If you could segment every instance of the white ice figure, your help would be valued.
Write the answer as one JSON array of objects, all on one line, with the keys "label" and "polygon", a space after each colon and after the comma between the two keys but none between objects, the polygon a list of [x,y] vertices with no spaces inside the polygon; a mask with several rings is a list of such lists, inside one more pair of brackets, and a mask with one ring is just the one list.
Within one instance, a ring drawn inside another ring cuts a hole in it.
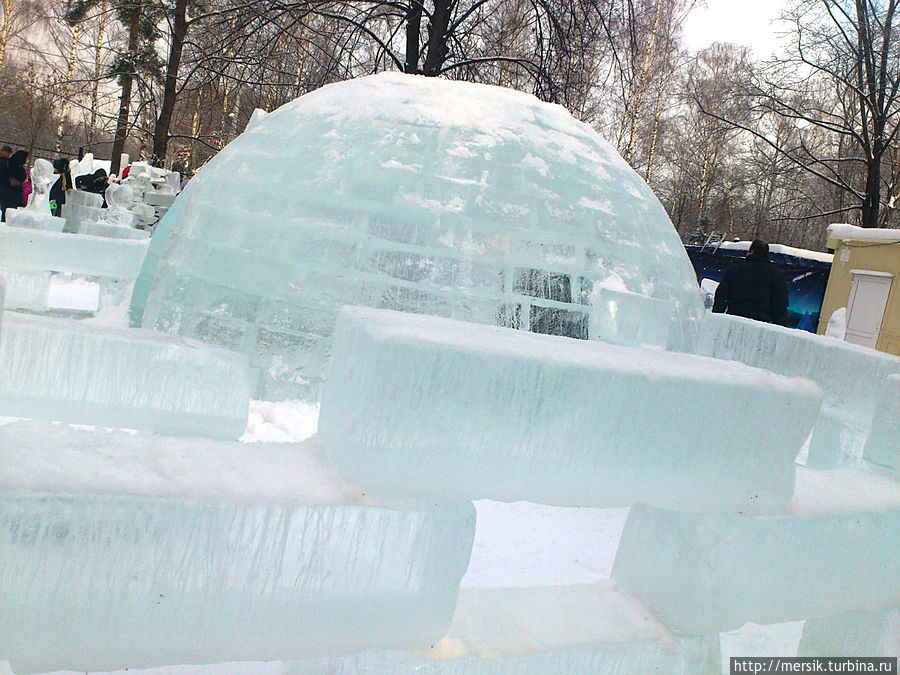
[{"label": "white ice figure", "polygon": [[679,316],[698,316],[702,311],[692,267],[671,222],[653,192],[605,140],[562,108],[521,92],[491,86],[385,72],[327,86],[299,98],[260,119],[200,169],[154,233],[149,257],[133,296],[132,317],[146,326],[205,339],[228,334],[265,371],[259,396],[317,398],[336,313],[343,304],[365,305],[585,338],[592,309],[588,297],[595,281],[616,275],[628,290],[668,303]]},{"label": "white ice figure", "polygon": [[820,471],[798,467],[796,492],[786,512],[780,515],[758,515],[717,513],[693,514],[640,505],[631,507],[616,555],[612,578],[647,605],[673,631],[690,634],[705,634],[736,629],[746,622],[765,624],[832,616],[849,611],[891,608],[900,604],[900,484],[886,477],[850,470]]},{"label": "white ice figure", "polygon": [[147,331],[99,327],[77,321],[6,312],[0,337],[0,415],[14,416],[141,429],[176,435],[199,435],[215,438],[239,438],[246,426],[249,399],[257,374],[249,367],[246,356],[181,338]]},{"label": "white ice figure", "polygon": [[39,158],[35,162],[30,172],[32,184],[32,191],[28,199],[26,210],[37,214],[51,216],[51,211],[49,201],[49,192],[51,187],[55,181],[54,169],[52,163],[45,159]]},{"label": "white ice figure", "polygon": [[475,512],[471,503],[396,503],[370,499],[337,476],[313,444],[248,444],[176,439],[102,431],[87,432],[53,424],[18,423],[0,427],[0,640],[3,656],[17,673],[67,669],[89,671],[234,661],[266,661],[351,653],[370,647],[424,649],[442,637],[449,625],[474,536]]},{"label": "white ice figure", "polygon": [[73,184],[74,184],[77,177],[89,174],[94,171],[94,158],[92,153],[86,153],[81,159],[70,162],[70,172]]},{"label": "white ice figure", "polygon": [[[320,411],[318,434],[338,467],[373,493],[402,497],[525,500],[564,505],[626,506],[642,502],[687,509],[758,510],[783,506],[793,491],[794,463],[819,409],[822,393],[808,380],[786,378],[736,363],[659,350],[533,334],[491,326],[369,308],[344,308],[339,315]],[[712,408],[740,411],[742,420],[766,420],[751,433],[736,434],[732,425],[711,423],[708,411]]]},{"label": "white ice figure", "polygon": [[134,194],[132,185],[128,183],[120,184],[113,183],[108,186],[105,193],[107,208],[103,216],[103,222],[113,225],[124,227],[131,227],[133,219],[132,214],[128,210],[134,200]]}]

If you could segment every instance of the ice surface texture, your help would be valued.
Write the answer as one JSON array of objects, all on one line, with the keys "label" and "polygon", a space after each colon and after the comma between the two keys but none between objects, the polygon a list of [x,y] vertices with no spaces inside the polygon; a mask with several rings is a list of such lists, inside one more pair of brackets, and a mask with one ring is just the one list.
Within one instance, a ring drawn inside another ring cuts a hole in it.
[{"label": "ice surface texture", "polygon": [[719,636],[674,638],[644,606],[608,583],[543,587],[462,589],[447,636],[429,649],[410,653],[375,651],[341,659],[320,659],[290,664],[285,668],[286,675],[392,675],[418,673],[434,675],[628,675],[651,673],[695,675],[720,673]]},{"label": "ice surface texture", "polygon": [[597,133],[559,106],[543,103],[524,93],[483,85],[390,73],[325,86],[259,119],[198,172],[158,227],[133,298],[132,319],[159,330],[178,333],[247,352],[265,371],[259,395],[267,397],[317,396],[337,310],[347,303],[396,309],[586,338],[591,310],[587,298],[596,280],[615,274],[629,290],[677,305],[681,315],[701,312],[694,272],[668,217],[648,186]]},{"label": "ice surface texture", "polygon": [[9,227],[0,225],[0,270],[37,273],[49,271],[73,273],[106,278],[133,280],[139,271],[148,245],[148,241],[134,241],[75,235],[58,232],[49,232]]},{"label": "ice surface texture", "polygon": [[[708,314],[702,322],[698,341],[690,350],[703,355],[737,361],[785,375],[807,377],[819,383],[824,395],[822,418],[815,428],[810,455],[813,464],[820,453],[827,455],[837,450],[850,455],[863,445],[879,396],[879,390],[886,376],[900,372],[900,358],[839,340],[723,314]],[[826,459],[820,465],[832,463]]]},{"label": "ice surface texture", "polygon": [[835,617],[807,621],[804,626],[802,639],[799,646],[799,656],[835,656],[862,655],[900,658],[900,609],[872,612],[852,612]]},{"label": "ice surface texture", "polygon": [[58,217],[54,216],[49,213],[44,213],[34,210],[29,210],[27,207],[7,209],[6,216],[7,227],[20,228],[30,230],[34,230],[61,233],[65,226],[65,218]]},{"label": "ice surface texture", "polygon": [[893,375],[883,380],[881,391],[870,431],[864,451],[864,456],[868,461],[895,471],[900,475],[900,375]]},{"label": "ice surface texture", "polygon": [[[748,621],[762,624],[821,617],[853,610],[887,608],[900,604],[900,486],[885,478],[865,477],[848,471],[818,473],[805,468],[798,472],[798,495],[785,515],[687,514],[644,505],[631,507],[613,567],[613,578],[646,603],[669,628],[678,632],[701,634],[735,629]],[[803,486],[804,481],[813,483],[811,490]]]},{"label": "ice surface texture", "polygon": [[214,438],[239,438],[246,425],[249,398],[256,376],[243,355],[193,341],[147,331],[103,328],[74,321],[6,312],[0,342],[0,414],[149,430],[174,435],[202,435]]},{"label": "ice surface texture", "polygon": [[63,669],[84,670],[149,667],[154,665],[296,658],[347,653],[371,647],[426,647],[442,636],[449,623],[474,534],[475,513],[471,504],[337,505],[305,505],[283,500],[247,501],[205,499],[0,493],[0,633],[4,656],[18,673]]},{"label": "ice surface texture", "polygon": [[[525,500],[564,505],[626,506],[640,501],[687,509],[762,508],[788,501],[793,490],[793,464],[819,408],[819,389],[807,380],[790,379],[738,364],[678,353],[540,335],[458,321],[366,308],[345,308],[340,314],[320,411],[319,434],[340,469],[376,494],[477,499]],[[731,426],[708,423],[710,407],[739,412],[740,419],[765,419],[751,434],[735,434]]]}]

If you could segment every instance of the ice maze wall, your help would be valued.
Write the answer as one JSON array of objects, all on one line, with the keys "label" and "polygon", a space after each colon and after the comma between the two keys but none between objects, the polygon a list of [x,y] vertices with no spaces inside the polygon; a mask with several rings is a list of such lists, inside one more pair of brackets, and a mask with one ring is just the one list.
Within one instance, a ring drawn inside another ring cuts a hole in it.
[{"label": "ice maze wall", "polygon": [[611,278],[628,290],[675,306],[679,314],[699,314],[701,308],[692,269],[666,214],[652,192],[605,141],[563,109],[518,92],[486,86],[388,73],[323,87],[261,118],[199,171],[156,230],[132,300],[132,322],[246,352],[262,371],[258,396],[317,398],[337,310],[347,304],[402,310],[586,339],[590,331],[590,294],[596,280]]}]

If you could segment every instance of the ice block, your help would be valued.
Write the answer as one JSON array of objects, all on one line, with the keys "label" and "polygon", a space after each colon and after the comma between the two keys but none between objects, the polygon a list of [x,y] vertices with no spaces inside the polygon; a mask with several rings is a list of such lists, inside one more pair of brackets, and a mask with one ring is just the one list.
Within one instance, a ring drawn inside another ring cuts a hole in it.
[{"label": "ice block", "polygon": [[48,272],[40,272],[32,273],[15,271],[3,268],[3,274],[7,281],[6,303],[4,308],[13,309],[22,309],[41,312],[47,310],[48,291],[52,273]]},{"label": "ice block", "polygon": [[8,227],[21,228],[58,233],[62,232],[65,225],[65,218],[58,217],[30,210],[24,208],[11,208],[6,211],[6,222]]},{"label": "ice block", "polygon": [[799,649],[799,656],[839,657],[856,656],[900,658],[900,608],[873,612],[852,612],[834,617],[806,621],[804,627]]},{"label": "ice block", "polygon": [[6,312],[0,339],[0,415],[27,417],[155,431],[175,435],[200,435],[216,438],[238,438],[245,429],[250,395],[257,376],[243,355],[182,338],[135,329],[119,329],[88,325],[77,321]]},{"label": "ice block", "polygon": [[84,221],[80,227],[80,233],[99,237],[107,237],[123,239],[149,239],[151,235],[149,231],[137,229],[133,227],[95,221]]},{"label": "ice block", "polygon": [[115,239],[11,227],[0,225],[0,270],[39,273],[48,271],[73,273],[91,276],[133,280],[139,271],[148,245],[147,241]]},{"label": "ice block", "polygon": [[[66,224],[64,232],[77,233],[81,232],[81,224],[88,221],[96,221],[101,217],[102,211],[98,206],[93,206],[74,203],[70,204],[67,197],[67,202],[64,207],[64,213],[66,217]],[[96,195],[102,201],[100,195]],[[82,193],[86,195],[91,193]]]},{"label": "ice block", "polygon": [[823,420],[824,428],[814,430],[813,447],[823,443],[825,453],[835,438],[842,439],[844,454],[851,455],[854,447],[865,444],[865,433],[853,428],[838,433],[833,427],[834,420],[843,417],[854,421],[866,430],[872,419],[881,383],[888,375],[900,373],[900,357],[880,352],[832,338],[724,314],[706,314],[696,343],[690,349],[696,353],[717,358],[733,360],[786,375],[807,377],[819,383],[824,395],[823,410],[833,409],[832,420]]},{"label": "ice block", "polygon": [[63,209],[67,210],[73,206],[80,206],[100,209],[103,204],[103,196],[98,193],[94,193],[81,190],[71,190],[66,192],[66,203]]},{"label": "ice block", "polygon": [[732,630],[747,622],[763,624],[825,617],[849,611],[888,608],[900,604],[900,485],[884,477],[852,470],[820,471],[798,467],[797,489],[787,512],[781,515],[691,514],[642,505],[631,508],[617,552],[612,576],[649,607],[672,630],[693,635]]},{"label": "ice block", "polygon": [[646,608],[625,593],[606,583],[550,587],[463,589],[460,593],[454,618],[447,635],[430,649],[403,653],[374,651],[340,659],[320,659],[286,664],[284,675],[391,675],[421,673],[427,675],[554,675],[578,674],[629,675],[648,673],[666,673],[672,675],[718,675],[721,669],[718,635],[693,637],[673,637]]},{"label": "ice block", "polygon": [[598,284],[590,296],[593,309],[590,328],[590,338],[617,344],[655,346],[665,349],[668,345],[673,322],[674,305],[665,301],[620,289],[611,288]]},{"label": "ice block", "polygon": [[[627,290],[671,303],[682,316],[702,313],[694,272],[670,220],[648,186],[601,136],[564,110],[507,88],[384,72],[322,87],[262,117],[198,171],[158,226],[132,304],[132,318],[142,325],[239,348],[264,370],[259,397],[318,399],[336,311],[345,304],[366,305],[584,338],[588,333],[592,282],[615,275]],[[209,338],[201,332],[211,321],[225,324]]]},{"label": "ice block", "polygon": [[900,375],[893,375],[884,379],[870,431],[863,453],[865,459],[877,465],[894,471],[900,476]]},{"label": "ice block", "polygon": [[[793,490],[793,460],[806,438],[821,401],[817,386],[805,380],[787,378],[738,364],[679,353],[542,335],[433,317],[355,307],[342,310],[335,331],[335,340],[321,405],[319,433],[340,468],[364,486],[382,495],[534,501],[562,505],[626,506],[640,501],[688,509],[762,509],[785,504]],[[749,433],[736,433],[732,425],[710,423],[710,409],[728,410],[746,422],[765,419]]]},{"label": "ice block", "polygon": [[57,427],[41,432],[32,426],[10,431],[0,426],[0,650],[17,674],[62,669],[86,671],[232,661],[269,660],[345,654],[377,646],[385,648],[425,648],[446,633],[473,541],[475,514],[471,503],[371,501],[336,476],[311,444],[240,444],[78,431]]}]

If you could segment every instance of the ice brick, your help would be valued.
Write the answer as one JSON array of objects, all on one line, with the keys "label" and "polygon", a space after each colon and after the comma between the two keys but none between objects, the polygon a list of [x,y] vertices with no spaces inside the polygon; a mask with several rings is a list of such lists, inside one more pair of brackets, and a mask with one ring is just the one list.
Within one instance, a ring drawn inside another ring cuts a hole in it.
[{"label": "ice brick", "polygon": [[149,231],[137,229],[133,227],[94,221],[86,221],[81,224],[79,232],[83,234],[101,237],[107,237],[123,239],[149,239],[151,235]]},{"label": "ice brick", "polygon": [[285,669],[286,675],[387,675],[419,673],[430,675],[515,675],[579,674],[630,675],[637,673],[663,673],[691,675],[720,673],[719,635],[675,638],[639,602],[608,584],[586,585],[493,589],[464,589],[460,593],[454,618],[447,635],[431,648],[422,652],[393,653],[380,651],[331,660],[312,660],[290,664]]},{"label": "ice brick", "polygon": [[593,309],[589,337],[617,344],[655,346],[664,348],[668,346],[670,331],[672,327],[674,306],[670,303],[640,294],[598,285],[590,296]]},{"label": "ice brick", "polygon": [[[318,396],[336,310],[348,304],[397,309],[583,338],[588,335],[590,281],[616,275],[626,289],[671,303],[682,316],[702,313],[692,267],[668,217],[649,187],[596,132],[563,110],[518,91],[476,84],[387,73],[330,85],[285,105],[252,125],[196,174],[159,224],[132,301],[132,320],[148,327],[200,338],[205,320],[216,319],[222,296],[253,307],[234,327],[245,337],[240,346],[264,372],[259,397]],[[305,326],[295,335],[271,332],[265,322],[274,306]],[[195,286],[218,289],[212,294],[190,292]],[[223,331],[219,345],[231,346],[231,336]],[[278,188],[289,175],[291,191]]]},{"label": "ice brick", "polygon": [[697,634],[731,630],[749,621],[762,624],[830,616],[848,611],[892,607],[900,603],[900,498],[900,486],[887,478],[850,470],[820,471],[798,467],[797,490],[787,513],[779,515],[713,514],[690,514],[641,505],[631,508],[616,555],[612,577],[623,584],[674,631]]},{"label": "ice brick", "polygon": [[[319,433],[342,470],[376,493],[401,496],[486,498],[508,501],[525,500],[564,505],[626,506],[638,501],[687,508],[765,508],[787,502],[793,490],[793,464],[819,408],[820,392],[806,380],[789,379],[739,364],[666,351],[541,335],[445,319],[365,308],[345,308],[340,315],[321,406]],[[752,434],[737,434],[727,425],[709,423],[709,408],[740,411],[741,419],[766,419]]]},{"label": "ice brick", "polygon": [[103,206],[103,196],[98,193],[94,193],[81,190],[71,190],[66,192],[66,204],[63,206],[65,213],[73,206],[81,206],[99,209]]},{"label": "ice brick", "polygon": [[851,612],[833,617],[806,621],[804,627],[799,649],[799,656],[838,657],[856,656],[877,657],[900,657],[900,610],[895,609],[872,612]]},{"label": "ice brick", "polygon": [[182,338],[135,329],[119,329],[94,326],[75,321],[6,312],[0,344],[0,414],[149,430],[176,435],[201,435],[216,438],[238,438],[246,427],[249,398],[257,377],[244,355]]},{"label": "ice brick", "polygon": [[81,224],[88,221],[96,221],[102,216],[102,210],[98,207],[79,204],[69,204],[68,200],[64,207],[64,212],[66,219],[65,232],[76,233],[81,232]]},{"label": "ice brick", "polygon": [[870,431],[863,454],[865,459],[877,465],[891,469],[900,475],[900,375],[893,375],[884,379]]},{"label": "ice brick", "polygon": [[[55,431],[56,445],[32,458],[26,450],[35,437],[52,441],[53,431],[37,435],[33,426],[10,432],[0,429],[0,478],[0,639],[4,657],[17,673],[64,669],[85,671],[244,660],[296,659],[309,656],[345,654],[376,646],[388,648],[425,648],[443,635],[450,621],[474,535],[475,514],[471,503],[373,503],[346,489],[308,445],[216,443],[62,430]],[[76,482],[55,466],[75,466]]]},{"label": "ice brick", "polygon": [[133,280],[138,275],[149,242],[119,239],[17,228],[0,225],[0,270],[26,272],[63,272],[118,279]]},{"label": "ice brick", "polygon": [[865,433],[852,427],[842,432],[834,430],[834,423],[842,418],[855,421],[856,425],[867,429],[873,416],[881,382],[890,374],[900,373],[900,358],[840,340],[724,314],[707,314],[696,343],[690,349],[696,353],[721,359],[733,360],[786,375],[807,377],[819,383],[824,395],[823,411],[833,410],[832,419],[823,419],[823,428],[814,430],[813,446],[824,443],[823,449],[826,453],[834,438],[843,439],[843,454],[852,454],[857,447],[865,443]]},{"label": "ice brick", "polygon": [[22,228],[61,233],[65,225],[65,219],[36,211],[32,211],[25,208],[15,208],[6,210],[6,222],[8,227]]}]

